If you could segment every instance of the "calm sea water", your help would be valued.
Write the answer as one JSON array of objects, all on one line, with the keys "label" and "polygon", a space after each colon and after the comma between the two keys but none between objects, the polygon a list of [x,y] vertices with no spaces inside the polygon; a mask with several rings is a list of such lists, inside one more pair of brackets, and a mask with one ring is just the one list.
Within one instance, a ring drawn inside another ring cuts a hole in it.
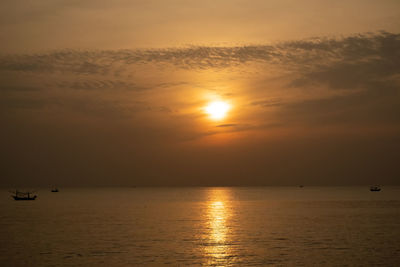
[{"label": "calm sea water", "polygon": [[234,265],[246,266],[259,265],[300,266],[400,266],[400,187],[384,187],[381,192],[370,192],[368,187],[282,187],[236,188],[61,188],[60,193],[52,193],[47,189],[38,190],[38,200],[25,202],[12,200],[5,189],[0,196],[0,266],[68,266],[191,265],[223,266]]}]

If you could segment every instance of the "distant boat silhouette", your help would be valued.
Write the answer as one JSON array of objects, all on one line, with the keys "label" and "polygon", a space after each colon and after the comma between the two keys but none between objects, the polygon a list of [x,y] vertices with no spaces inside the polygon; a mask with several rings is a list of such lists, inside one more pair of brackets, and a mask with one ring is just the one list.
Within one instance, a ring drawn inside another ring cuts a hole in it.
[{"label": "distant boat silhouette", "polygon": [[55,188],[50,191],[52,192],[59,192],[58,188]]},{"label": "distant boat silhouette", "polygon": [[35,200],[37,197],[37,195],[35,195],[31,196],[32,193],[35,193],[33,192],[21,192],[17,190],[14,191],[16,192],[10,192],[14,194],[12,197],[15,199],[13,200]]},{"label": "distant boat silhouette", "polygon": [[381,191],[381,188],[378,186],[371,186],[370,189],[370,191]]},{"label": "distant boat silhouette", "polygon": [[299,185],[300,188],[303,188],[305,186],[303,185]]}]

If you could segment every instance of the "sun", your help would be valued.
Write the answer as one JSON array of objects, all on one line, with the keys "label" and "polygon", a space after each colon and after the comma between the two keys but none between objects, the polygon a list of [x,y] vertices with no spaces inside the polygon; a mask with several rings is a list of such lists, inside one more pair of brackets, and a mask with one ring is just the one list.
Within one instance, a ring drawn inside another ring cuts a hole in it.
[{"label": "sun", "polygon": [[205,108],[205,112],[209,115],[211,119],[216,120],[220,120],[226,117],[228,111],[230,110],[231,106],[227,103],[223,101],[213,101],[215,102],[210,102]]}]

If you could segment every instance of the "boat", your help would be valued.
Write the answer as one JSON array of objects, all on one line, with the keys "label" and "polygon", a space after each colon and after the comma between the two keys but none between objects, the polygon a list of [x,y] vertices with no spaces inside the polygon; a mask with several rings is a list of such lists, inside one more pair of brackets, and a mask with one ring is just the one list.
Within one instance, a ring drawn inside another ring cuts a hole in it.
[{"label": "boat", "polygon": [[55,188],[50,191],[52,192],[59,192],[58,188]]},{"label": "boat", "polygon": [[370,191],[381,191],[381,188],[378,186],[371,186],[370,189]]},{"label": "boat", "polygon": [[31,195],[35,192],[23,192],[16,190],[14,192],[10,192],[13,193],[12,198],[13,196],[14,200],[35,200],[37,197],[37,195]]}]

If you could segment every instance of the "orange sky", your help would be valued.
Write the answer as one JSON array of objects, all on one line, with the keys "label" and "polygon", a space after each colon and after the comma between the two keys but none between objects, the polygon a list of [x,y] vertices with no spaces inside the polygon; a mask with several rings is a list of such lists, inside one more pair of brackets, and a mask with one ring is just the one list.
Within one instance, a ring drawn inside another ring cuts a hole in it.
[{"label": "orange sky", "polygon": [[[6,186],[15,185],[249,185],[398,183],[397,153],[400,147],[400,105],[399,90],[400,66],[399,3],[395,1],[338,1],[329,4],[318,1],[244,1],[115,1],[49,1],[16,3],[5,1],[0,4],[2,37],[0,59],[0,134],[2,150],[1,184]],[[205,105],[216,100],[229,102],[231,108],[222,120],[213,120],[204,111]]]},{"label": "orange sky", "polygon": [[373,1],[369,0],[350,0],[330,1],[308,0],[303,1],[285,0],[207,0],[200,1],[194,0],[116,0],[111,2],[104,0],[66,1],[67,0],[19,1],[3,0],[0,6],[1,53],[43,51],[68,48],[81,49],[124,49],[155,47],[170,47],[186,45],[228,45],[259,44],[312,37],[352,34],[362,32],[384,30],[396,33],[400,26],[400,3],[396,0]]}]

